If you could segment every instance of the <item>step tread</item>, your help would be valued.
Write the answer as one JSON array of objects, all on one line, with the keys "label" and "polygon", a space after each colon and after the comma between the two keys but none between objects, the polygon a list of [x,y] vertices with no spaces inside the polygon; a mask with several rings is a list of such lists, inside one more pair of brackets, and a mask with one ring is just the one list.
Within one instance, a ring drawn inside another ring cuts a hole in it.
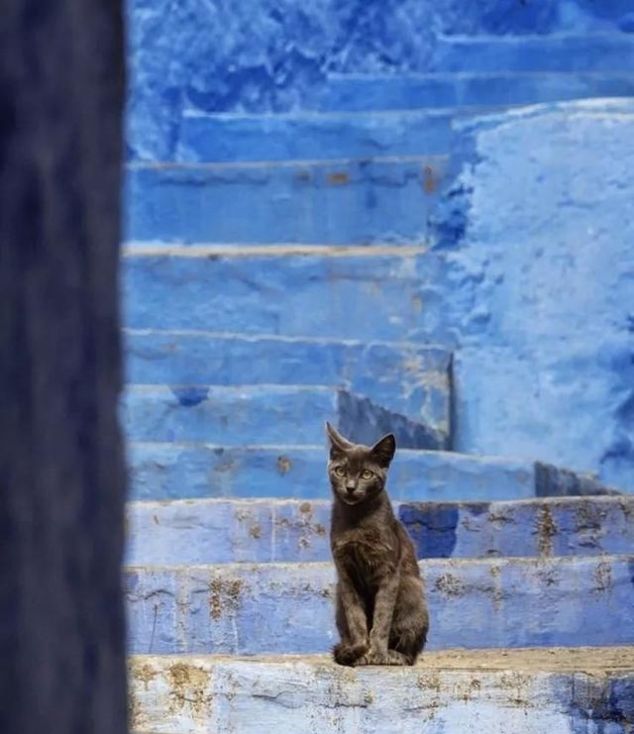
[{"label": "step tread", "polygon": [[199,161],[168,160],[164,161],[133,161],[126,164],[125,168],[132,171],[185,172],[199,172],[213,174],[216,170],[220,173],[233,170],[246,173],[261,170],[283,170],[289,168],[304,168],[326,169],[365,166],[372,165],[376,166],[398,164],[421,164],[446,165],[450,158],[449,154],[419,153],[421,154],[356,156],[337,158],[308,158],[273,160]]},{"label": "step tread", "polygon": [[429,251],[429,247],[423,244],[403,244],[396,247],[390,242],[383,243],[377,242],[363,246],[355,245],[348,245],[285,243],[274,244],[268,243],[240,243],[230,244],[214,243],[208,244],[191,242],[185,247],[181,244],[143,240],[136,241],[131,240],[124,244],[122,255],[124,259],[136,259],[145,257],[186,258],[214,259],[223,258],[231,259],[244,257],[255,258],[278,257],[304,257],[317,256],[321,258],[376,258],[381,257],[408,258],[421,255]]},{"label": "step tread", "polygon": [[[317,561],[316,562],[226,563],[173,564],[155,563],[136,565],[128,565],[124,568],[127,572],[160,571],[184,575],[195,574],[200,571],[229,576],[236,575],[248,575],[254,572],[261,572],[273,575],[287,570],[298,575],[293,578],[301,583],[301,574],[313,572],[320,574],[327,572],[334,572],[333,562]],[[608,564],[622,561],[634,563],[634,550],[629,554],[604,554],[598,557],[572,556],[556,556],[545,558],[522,557],[476,558],[432,558],[419,561],[419,566],[423,571],[432,565],[454,569],[478,567],[486,569],[504,566],[519,566],[537,568],[554,567],[560,565],[565,566],[588,565],[595,566],[600,563]]]},{"label": "step tread", "polygon": [[606,72],[482,72],[414,73],[398,75],[368,74],[332,75],[321,91],[315,95],[314,106],[321,109],[342,109],[372,111],[378,109],[408,109],[455,106],[459,110],[465,110],[472,106],[480,108],[484,106],[512,109],[518,107],[568,100],[621,97],[628,98],[634,94],[634,71],[620,73]]},{"label": "step tread", "polygon": [[349,73],[333,72],[328,75],[328,79],[336,81],[347,80],[354,82],[358,80],[396,81],[423,80],[437,80],[450,82],[464,80],[515,79],[521,79],[551,77],[576,77],[592,79],[603,78],[611,79],[616,78],[631,79],[634,75],[634,70],[624,70],[619,72],[609,71],[552,71],[548,70],[524,71],[500,70],[502,71],[440,71],[393,73],[370,72],[364,73]]},{"label": "step tread", "polygon": [[185,329],[159,329],[155,328],[139,329],[123,327],[122,332],[127,335],[138,336],[146,336],[155,335],[167,338],[174,337],[192,337],[204,339],[233,341],[250,343],[267,342],[283,344],[311,344],[327,346],[338,345],[355,348],[370,349],[375,346],[383,346],[395,349],[413,349],[417,351],[435,351],[442,353],[451,354],[451,348],[441,344],[422,344],[412,341],[366,340],[353,339],[303,336],[287,336],[267,333],[249,334],[237,332],[219,332],[207,330]]},{"label": "step tread", "polygon": [[[216,497],[259,498],[293,497],[304,500],[329,498],[325,469],[325,442],[320,441],[305,445],[248,443],[235,447],[215,443],[133,441],[130,445],[133,496],[138,499],[164,499]],[[455,452],[416,450],[399,447],[390,472],[389,489],[393,500],[423,501],[452,499],[461,501],[504,500],[544,496],[604,494],[607,489],[592,475],[573,473],[555,467],[547,468],[531,460],[511,457],[469,455]]]},{"label": "step tread", "polygon": [[181,247],[182,253],[164,252],[124,257],[122,275],[126,326],[138,328],[206,329],[213,323],[215,330],[248,333],[273,333],[291,336],[315,336],[332,338],[451,343],[444,327],[450,305],[442,295],[443,263],[441,255],[422,247],[402,249],[400,245],[375,251],[372,247],[329,251],[335,257],[326,257],[314,247],[311,252],[298,254],[262,247],[260,251],[221,253],[198,257],[187,257],[188,247]]},{"label": "step tread", "polygon": [[204,384],[198,382],[182,384],[129,384],[122,395],[120,416],[129,440],[152,441],[224,442],[228,445],[239,446],[252,442],[275,443],[285,441],[287,435],[293,435],[297,441],[313,444],[323,436],[325,421],[335,422],[352,441],[370,444],[387,433],[394,433],[398,444],[408,448],[447,449],[449,442],[449,376],[439,370],[427,373],[428,379],[420,379],[420,388],[411,394],[397,395],[389,405],[383,402],[391,398],[386,392],[376,393],[361,374],[358,385],[354,380],[350,392],[345,385],[275,384],[268,383],[241,385]]},{"label": "step tread", "polygon": [[[314,243],[349,244],[391,241],[397,244],[432,241],[429,218],[439,199],[439,193],[450,175],[448,157],[439,156],[423,158],[361,159],[341,162],[290,162],[194,164],[172,163],[138,163],[128,168],[125,180],[125,216],[127,239],[155,241],[158,237],[173,242],[194,242],[198,241],[275,243],[280,241]],[[221,217],[212,214],[222,211]]]},{"label": "step tread", "polygon": [[[416,670],[528,671],[561,672],[572,672],[625,671],[634,673],[634,645],[614,646],[520,648],[450,649],[424,651],[414,667],[401,670],[401,674],[414,674]],[[203,655],[197,654],[169,655],[133,655],[130,659],[133,671],[147,662],[159,668],[167,667],[179,662],[185,665],[208,667],[221,664],[245,664],[318,667],[322,669],[326,666],[336,672],[349,675],[351,671],[335,664],[330,655],[303,655],[291,654],[279,655],[263,654],[251,656],[230,655]],[[355,669],[354,674],[381,673],[388,676],[395,672],[392,668]]]}]

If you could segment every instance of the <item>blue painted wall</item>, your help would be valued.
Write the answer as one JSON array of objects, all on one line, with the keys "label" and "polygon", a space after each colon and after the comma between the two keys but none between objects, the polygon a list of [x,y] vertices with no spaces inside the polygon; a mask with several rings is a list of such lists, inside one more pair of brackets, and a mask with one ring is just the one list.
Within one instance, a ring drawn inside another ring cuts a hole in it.
[{"label": "blue painted wall", "polygon": [[634,102],[589,101],[542,107],[482,119],[461,128],[459,135],[464,162],[453,191],[469,192],[449,199],[462,211],[465,227],[448,247],[448,287],[459,292],[453,318],[459,345],[455,362],[457,397],[457,449],[465,451],[533,455],[565,465],[598,469],[603,478],[634,491],[634,332],[632,312],[634,278]]}]

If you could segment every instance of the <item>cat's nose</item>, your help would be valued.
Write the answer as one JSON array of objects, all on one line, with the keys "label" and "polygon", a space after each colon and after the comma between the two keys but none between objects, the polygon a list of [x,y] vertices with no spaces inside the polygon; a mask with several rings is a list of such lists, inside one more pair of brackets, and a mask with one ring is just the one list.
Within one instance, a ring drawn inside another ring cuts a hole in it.
[{"label": "cat's nose", "polygon": [[353,494],[356,488],[356,485],[352,484],[347,484],[346,487],[348,494]]}]

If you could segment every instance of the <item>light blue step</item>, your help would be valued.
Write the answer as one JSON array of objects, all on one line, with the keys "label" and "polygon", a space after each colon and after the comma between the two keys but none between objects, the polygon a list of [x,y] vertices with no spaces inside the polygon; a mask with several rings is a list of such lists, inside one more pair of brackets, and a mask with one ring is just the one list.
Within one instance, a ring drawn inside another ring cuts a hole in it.
[{"label": "light blue step", "polygon": [[445,180],[447,158],[440,156],[373,160],[309,161],[221,164],[132,164],[126,172],[126,238],[133,241],[245,243],[371,244],[376,243],[412,244],[429,242],[432,234],[429,219]]},{"label": "light blue step", "polygon": [[415,667],[396,670],[383,667],[347,668],[335,665],[326,656],[260,656],[249,658],[205,656],[134,656],[130,662],[130,724],[134,734],[190,734],[201,732],[234,732],[252,734],[273,731],[283,734],[397,734],[510,734],[581,733],[630,734],[633,722],[634,650],[628,647],[427,652]]},{"label": "light blue step", "polygon": [[430,70],[446,72],[490,73],[511,72],[612,72],[621,73],[634,71],[634,36],[620,33],[575,34],[513,35],[445,36],[438,39],[433,52]]},{"label": "light blue step", "polygon": [[[289,564],[225,564],[205,566],[134,566],[124,574],[129,626],[128,644],[131,653],[212,653],[217,654],[326,653],[337,639],[334,623],[334,567],[330,564],[293,563]],[[581,641],[590,646],[634,644],[634,588],[632,584],[633,556],[605,556],[596,557],[430,560],[421,563],[431,617],[429,649],[498,647],[575,646]]]},{"label": "light blue step", "polygon": [[192,385],[128,385],[120,405],[122,426],[128,441],[153,442],[195,442],[222,444],[226,446],[242,446],[252,444],[282,444],[290,438],[300,444],[314,444],[323,440],[326,420],[338,425],[343,433],[353,440],[366,443],[374,442],[386,433],[393,432],[399,444],[405,448],[448,448],[448,413],[443,416],[443,424],[440,428],[423,422],[415,423],[344,391],[322,386],[298,385],[246,385],[242,386]]},{"label": "light blue step", "polygon": [[222,443],[227,446],[254,443],[283,443],[290,436],[300,443],[313,443],[322,439],[325,420],[337,419],[337,391],[319,386],[199,386],[129,385],[126,390],[122,403],[122,423],[125,434],[130,441],[180,441]]},{"label": "light blue step", "polygon": [[[325,468],[326,447],[323,437],[317,446],[280,445],[276,446],[228,446],[175,443],[129,443],[128,451],[132,499],[157,500],[226,497],[245,498],[264,497],[320,499],[330,497]],[[485,501],[523,499],[534,497],[593,495],[606,492],[605,487],[592,476],[579,474],[541,463],[504,457],[480,457],[451,452],[410,450],[399,448],[390,470],[390,494],[393,499],[408,501]]]},{"label": "light blue step", "polygon": [[547,102],[599,97],[634,97],[634,71],[617,73],[600,72],[594,73],[554,73],[546,72],[532,73],[502,72],[486,74],[458,73],[379,75],[332,75],[314,106],[323,111],[362,111],[396,109],[448,108],[525,105]]},{"label": "light blue step", "polygon": [[[127,447],[130,465],[131,498],[141,500],[156,500],[225,497],[245,498],[266,497],[313,499],[327,499],[330,495],[326,472],[326,441],[321,436],[316,446],[281,445],[277,446],[228,446],[174,443],[132,443]],[[393,499],[436,501],[457,500],[468,501],[518,499],[534,497],[538,492],[537,473],[534,462],[504,458],[488,458],[436,451],[418,451],[398,449],[390,471],[390,493]],[[541,481],[542,494],[556,494],[558,485],[551,472],[547,481]]]},{"label": "light blue step", "polygon": [[285,338],[270,336],[246,336],[231,334],[127,330],[125,334],[127,378],[130,383],[155,384],[219,385],[292,384],[338,386],[369,397],[376,403],[416,420],[421,419],[440,425],[447,423],[449,412],[449,390],[451,354],[446,349],[408,344]]},{"label": "light blue step", "polygon": [[[419,558],[520,557],[590,555],[630,553],[634,550],[634,497],[568,497],[499,502],[395,503],[395,510],[415,543]],[[331,557],[329,541],[331,500],[224,500],[185,500],[169,502],[131,502],[127,506],[128,532],[126,560],[131,565],[172,564],[193,565],[240,562],[300,562],[329,561]]]},{"label": "light blue step", "polygon": [[339,339],[452,343],[446,327],[450,306],[444,294],[442,257],[437,254],[416,248],[368,248],[361,251],[339,250],[335,248],[246,248],[240,249],[159,247],[130,248],[123,260],[124,323],[128,327],[138,329],[194,330]]},{"label": "light blue step", "polygon": [[324,114],[306,113],[271,115],[209,114],[193,109],[184,113],[180,128],[176,159],[185,162],[285,161],[337,159],[369,159],[379,157],[402,157],[444,155],[450,152],[452,136],[451,122],[456,110],[406,111],[387,112],[379,114]]}]

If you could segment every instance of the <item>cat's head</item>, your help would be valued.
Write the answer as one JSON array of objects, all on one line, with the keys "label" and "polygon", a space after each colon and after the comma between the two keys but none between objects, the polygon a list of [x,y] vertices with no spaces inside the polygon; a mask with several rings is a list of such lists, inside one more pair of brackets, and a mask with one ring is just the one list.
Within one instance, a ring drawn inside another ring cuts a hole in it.
[{"label": "cat's head", "polygon": [[330,456],[328,464],[328,472],[333,492],[344,504],[355,505],[377,496],[384,490],[388,469],[396,451],[396,441],[392,434],[385,435],[372,447],[352,443],[341,435],[327,422],[326,429],[330,444]]}]

